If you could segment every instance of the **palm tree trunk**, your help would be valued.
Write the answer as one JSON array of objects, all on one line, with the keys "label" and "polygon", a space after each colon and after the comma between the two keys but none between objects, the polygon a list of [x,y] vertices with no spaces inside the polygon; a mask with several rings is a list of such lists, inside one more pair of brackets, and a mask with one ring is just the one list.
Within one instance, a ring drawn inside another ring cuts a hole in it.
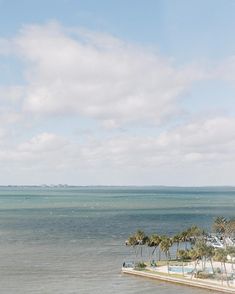
[{"label": "palm tree trunk", "polygon": [[137,260],[138,252],[138,247],[137,245],[136,249],[134,245],[135,256],[134,260],[134,264],[136,264]]},{"label": "palm tree trunk", "polygon": [[152,256],[153,256],[156,249],[156,246],[152,252]]},{"label": "palm tree trunk", "polygon": [[171,258],[170,251],[168,251],[168,272],[169,274],[170,262]]},{"label": "palm tree trunk", "polygon": [[152,255],[150,251],[151,250],[148,246],[147,249],[148,247],[148,252],[149,262],[151,266],[152,259]]},{"label": "palm tree trunk", "polygon": [[194,266],[194,268],[191,274],[191,280],[193,278],[193,274],[196,272],[197,266],[197,261],[196,259]]},{"label": "palm tree trunk", "polygon": [[213,274],[215,274],[214,268],[212,260],[212,258],[210,258],[210,261]]},{"label": "palm tree trunk", "polygon": [[158,260],[157,253],[157,248],[156,246],[155,256],[156,262]]},{"label": "palm tree trunk", "polygon": [[180,247],[181,243],[180,241],[177,245],[177,260],[178,258],[178,252],[181,246]]},{"label": "palm tree trunk", "polygon": [[206,265],[206,257],[204,257],[203,267],[203,271],[205,271]]},{"label": "palm tree trunk", "polygon": [[137,246],[137,258],[139,258],[140,250],[140,248],[138,244]]},{"label": "palm tree trunk", "polygon": [[171,261],[171,258],[170,249],[168,252],[168,257]]},{"label": "palm tree trunk", "polygon": [[138,253],[138,247],[134,247],[135,253],[135,259],[137,259]]},{"label": "palm tree trunk", "polygon": [[154,249],[155,250],[153,250],[151,255],[151,259],[154,260],[154,264],[155,263],[154,252],[155,254],[156,248],[155,246]]},{"label": "palm tree trunk", "polygon": [[227,271],[226,267],[225,262],[223,263],[226,277],[227,284],[229,287],[228,274],[227,276]]},{"label": "palm tree trunk", "polygon": [[159,262],[161,259],[161,249],[159,247]]},{"label": "palm tree trunk", "polygon": [[222,262],[221,263],[221,280],[223,286],[223,275]]},{"label": "palm tree trunk", "polygon": [[167,268],[168,274],[169,276],[169,263],[168,256],[168,252],[166,250],[165,255],[167,263]]}]

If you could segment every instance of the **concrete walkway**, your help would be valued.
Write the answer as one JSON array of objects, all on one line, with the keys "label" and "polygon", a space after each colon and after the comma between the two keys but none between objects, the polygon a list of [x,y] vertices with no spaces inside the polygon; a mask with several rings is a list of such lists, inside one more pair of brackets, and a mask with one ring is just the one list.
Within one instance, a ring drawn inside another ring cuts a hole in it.
[{"label": "concrete walkway", "polygon": [[126,274],[129,274],[154,279],[180,284],[181,284],[194,287],[215,291],[226,293],[231,293],[235,294],[235,288],[226,286],[218,285],[212,283],[208,281],[200,280],[193,280],[186,278],[181,277],[183,278],[174,277],[166,275],[158,274],[157,272],[153,273],[148,272],[144,271],[140,271],[129,268],[122,268],[122,272]]}]

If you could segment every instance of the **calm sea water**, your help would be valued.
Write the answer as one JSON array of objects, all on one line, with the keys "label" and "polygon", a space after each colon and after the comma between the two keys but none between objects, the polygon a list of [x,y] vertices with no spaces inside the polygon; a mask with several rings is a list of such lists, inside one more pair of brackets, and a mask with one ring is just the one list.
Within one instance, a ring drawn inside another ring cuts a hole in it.
[{"label": "calm sea water", "polygon": [[235,216],[235,189],[231,188],[166,188],[100,187],[96,188],[68,187],[48,188],[44,187],[0,187],[0,293],[55,293],[59,294],[76,293],[119,293],[128,294],[135,293],[188,294],[209,292],[160,282],[122,275],[120,269],[123,261],[132,259],[131,250],[123,245],[128,235],[138,229],[142,229],[147,233],[174,234],[193,224],[209,229],[215,216],[222,215],[229,217]]}]

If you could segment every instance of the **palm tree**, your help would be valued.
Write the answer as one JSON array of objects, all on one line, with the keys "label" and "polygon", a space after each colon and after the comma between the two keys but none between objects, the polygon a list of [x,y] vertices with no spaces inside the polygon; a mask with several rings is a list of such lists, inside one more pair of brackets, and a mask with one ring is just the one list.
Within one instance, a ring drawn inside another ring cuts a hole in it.
[{"label": "palm tree", "polygon": [[212,229],[215,233],[220,234],[223,240],[226,247],[228,246],[226,245],[232,245],[227,243],[227,237],[234,237],[235,233],[235,219],[226,219],[225,217],[221,216],[220,216],[215,219],[213,224]]},{"label": "palm tree", "polygon": [[127,239],[125,243],[128,247],[129,246],[133,247],[135,254],[135,259],[137,258],[138,252],[138,247],[135,247],[138,245],[138,241],[136,240],[136,236],[134,235],[132,235],[128,237],[128,241]]},{"label": "palm tree", "polygon": [[188,238],[193,241],[194,245],[195,244],[197,237],[202,236],[203,232],[198,226],[194,225],[188,229],[187,232]]},{"label": "palm tree", "polygon": [[145,245],[148,239],[149,238],[145,235],[144,231],[138,230],[137,231],[134,236],[135,236],[137,242],[140,247],[140,252],[141,258],[143,261],[143,245]]},{"label": "palm tree", "polygon": [[197,265],[200,257],[199,252],[195,249],[197,248],[194,248],[190,250],[189,253],[189,257],[190,257],[193,262],[194,260],[194,268],[191,274],[191,280],[193,276],[193,273],[197,272]]},{"label": "palm tree", "polygon": [[184,277],[184,261],[185,261],[189,258],[189,254],[187,250],[182,250],[182,249],[178,251],[178,255],[177,256],[182,262],[182,274]]},{"label": "palm tree", "polygon": [[150,237],[148,237],[145,243],[146,246],[147,244],[148,250],[149,262],[151,266],[152,252],[150,252],[152,247],[153,247],[153,243],[150,239]]},{"label": "palm tree", "polygon": [[226,229],[228,222],[228,220],[223,216],[218,216],[214,221],[213,225],[212,226],[212,231],[216,233],[221,235],[223,239],[224,240],[226,232],[227,229]]},{"label": "palm tree", "polygon": [[171,247],[173,243],[171,238],[167,237],[163,237],[160,244],[160,249],[165,253],[166,261],[167,259],[167,263],[168,275],[169,273],[169,259],[171,258],[170,253],[170,247]]},{"label": "palm tree", "polygon": [[187,250],[187,246],[188,236],[188,231],[184,231],[180,234],[181,242],[183,242],[185,245],[185,250]]},{"label": "palm tree", "polygon": [[225,230],[225,235],[229,237],[234,237],[235,231],[235,219],[230,219],[229,221],[228,219]]},{"label": "palm tree", "polygon": [[197,252],[199,256],[202,261],[202,270],[205,270],[207,257],[208,247],[206,244],[205,240],[198,240],[195,245],[195,247],[194,247]]},{"label": "palm tree", "polygon": [[141,259],[142,257],[142,246],[146,244],[148,242],[148,238],[143,231],[139,230],[133,235],[129,236],[128,240],[126,240],[125,244],[128,246],[132,246],[135,250],[135,257],[137,258],[139,250],[140,247],[140,249]]},{"label": "palm tree", "polygon": [[213,247],[211,246],[207,246],[206,251],[206,258],[209,259],[211,266],[213,274],[216,272],[214,270],[212,258],[214,257],[215,251]]},{"label": "palm tree", "polygon": [[132,236],[129,236],[127,240],[125,242],[126,245],[129,246],[134,246],[138,245],[138,243],[134,235],[130,235]]},{"label": "palm tree", "polygon": [[224,216],[218,216],[214,221],[213,226],[213,230],[217,233],[224,233],[225,231],[226,225],[228,221]]},{"label": "palm tree", "polygon": [[161,240],[161,237],[158,235],[154,234],[150,236],[149,241],[149,245],[147,246],[154,247],[154,250],[152,252],[152,258],[154,254],[155,253],[157,248],[160,244]]},{"label": "palm tree", "polygon": [[176,249],[176,257],[179,249],[179,245],[181,240],[181,238],[180,234],[178,234],[173,237],[173,242],[176,243],[177,248]]},{"label": "palm tree", "polygon": [[135,234],[135,236],[137,240],[139,243],[140,244],[141,244],[146,236],[144,232],[145,231],[137,230]]},{"label": "palm tree", "polygon": [[228,247],[227,250],[228,255],[231,257],[232,269],[234,272],[234,265],[235,251],[235,247]]},{"label": "palm tree", "polygon": [[[214,255],[214,248],[211,246],[207,246],[205,241],[201,240],[200,240],[195,244],[194,248],[189,251],[189,255],[191,259],[191,260],[195,262],[194,270],[192,271],[192,275],[195,271],[196,273],[196,269],[199,259],[203,260],[202,261],[202,270],[205,270],[206,263],[207,259],[210,260],[211,265],[213,273],[214,273],[213,263],[212,262],[212,258]],[[192,276],[191,277],[192,279]]]},{"label": "palm tree", "polygon": [[226,277],[227,285],[229,286],[228,278],[227,273],[227,271],[225,263],[227,260],[227,254],[226,250],[220,248],[215,251],[214,260],[221,262],[221,281],[223,286],[223,273],[222,268],[224,265],[224,269]]}]

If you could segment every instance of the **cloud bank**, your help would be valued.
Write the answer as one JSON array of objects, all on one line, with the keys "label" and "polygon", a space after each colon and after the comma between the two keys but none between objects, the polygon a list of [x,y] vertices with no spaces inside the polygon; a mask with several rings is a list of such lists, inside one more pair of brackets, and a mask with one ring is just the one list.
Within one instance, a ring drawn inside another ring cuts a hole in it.
[{"label": "cloud bank", "polygon": [[176,68],[169,59],[143,48],[138,47],[106,35],[97,34],[82,30],[66,30],[57,24],[51,24],[44,26],[28,26],[22,29],[20,34],[14,41],[15,50],[23,59],[26,65],[26,78],[27,84],[23,110],[44,115],[78,115],[92,118],[101,121],[106,127],[113,127],[135,122],[159,124],[168,120],[173,116],[179,113],[181,109],[179,99],[190,87],[191,83],[204,77],[205,73],[194,66],[187,66],[180,68]]},{"label": "cloud bank", "polygon": [[[10,39],[0,39],[0,54],[6,58],[17,58],[21,64],[22,84],[0,85],[0,163],[2,167],[0,174],[5,184],[12,178],[18,183],[32,183],[66,182],[72,184],[169,184],[181,185],[208,184],[228,184],[233,181],[230,175],[235,173],[235,117],[222,115],[209,116],[205,111],[204,115],[181,117],[185,111],[183,97],[189,95],[195,82],[222,79],[234,82],[234,57],[231,57],[211,70],[194,64],[178,66],[172,60],[152,50],[131,44],[109,35],[73,28],[67,28],[55,23],[44,25],[28,25],[22,28],[18,35]],[[84,123],[83,119],[90,119],[94,122],[88,136],[76,133],[76,127]],[[55,125],[61,125],[61,120],[66,120],[68,126],[61,129]],[[101,124],[106,130],[105,136]],[[224,174],[219,176],[222,169]]]},{"label": "cloud bank", "polygon": [[[227,165],[233,170],[235,161],[235,135],[230,136],[235,133],[235,118],[222,118],[211,119],[195,122],[164,132],[157,136],[115,136],[104,140],[91,138],[84,143],[78,143],[74,142],[52,133],[42,133],[22,143],[10,150],[1,150],[0,157],[0,163],[4,170],[15,169],[42,174],[53,173],[56,180],[56,174],[63,174],[69,183],[74,183],[74,176],[82,172],[87,175],[92,174],[91,178],[85,183],[91,183],[91,181],[95,184],[103,183],[122,184],[122,178],[113,179],[112,171],[116,171],[120,174],[133,173],[128,176],[128,180],[133,184],[144,184],[143,179],[139,178],[139,174],[144,172],[150,175],[150,180],[147,184],[152,184],[153,175],[156,175],[156,184],[163,184],[159,182],[159,173],[163,182],[166,183],[169,175],[173,170],[177,172],[181,170],[183,176],[180,180],[176,175],[175,179],[171,180],[173,184],[182,184],[189,174],[196,170],[201,172],[200,179],[206,169],[216,170],[218,173],[221,168]],[[226,179],[227,175],[221,175],[217,184],[223,183]],[[72,182],[69,182],[69,177],[73,173]],[[193,184],[192,178],[188,184]],[[205,175],[206,180],[209,175]]]}]

